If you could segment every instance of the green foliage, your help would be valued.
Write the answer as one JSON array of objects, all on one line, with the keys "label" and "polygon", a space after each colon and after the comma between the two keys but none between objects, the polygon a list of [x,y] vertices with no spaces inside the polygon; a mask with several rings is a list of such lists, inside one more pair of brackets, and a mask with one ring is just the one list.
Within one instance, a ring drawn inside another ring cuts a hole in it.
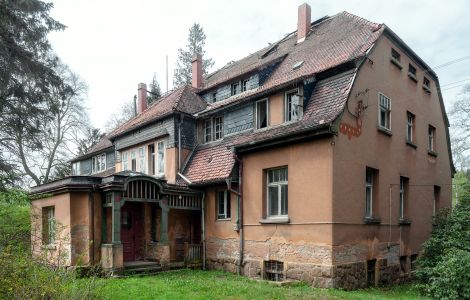
[{"label": "green foliage", "polygon": [[6,192],[0,192],[0,249],[1,249],[9,245],[14,245],[21,248],[28,248],[30,244],[31,227],[30,226],[30,208],[28,195],[23,190],[10,190]]},{"label": "green foliage", "polygon": [[156,78],[156,74],[154,74],[152,81],[150,84],[150,91],[148,99],[148,104],[150,105],[154,102],[161,97],[162,93],[161,92],[160,86]]},{"label": "green foliage", "polygon": [[204,49],[206,37],[202,27],[198,23],[194,23],[189,31],[188,39],[188,43],[185,49],[179,48],[177,61],[175,69],[174,78],[173,82],[176,87],[183,84],[190,84],[192,77],[192,59],[194,54],[201,54],[203,57],[203,74],[206,75],[211,67],[214,65],[214,61],[210,58],[204,58],[205,51]]},{"label": "green foliage", "polygon": [[423,255],[419,258],[417,276],[421,282],[420,289],[426,295],[432,297],[441,298],[445,296],[449,299],[470,299],[470,281],[468,277],[464,277],[470,275],[470,194],[468,189],[463,191],[458,204],[451,210],[443,210],[438,213],[435,219],[435,223],[431,238],[423,244]]}]

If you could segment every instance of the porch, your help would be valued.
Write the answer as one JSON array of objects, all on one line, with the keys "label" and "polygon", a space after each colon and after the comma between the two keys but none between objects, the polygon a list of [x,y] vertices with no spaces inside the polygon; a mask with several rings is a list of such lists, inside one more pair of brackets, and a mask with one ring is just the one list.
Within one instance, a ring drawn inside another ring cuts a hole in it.
[{"label": "porch", "polygon": [[121,190],[114,189],[105,192],[102,215],[102,231],[101,262],[104,269],[113,273],[129,273],[156,272],[163,270],[184,267],[194,267],[202,265],[203,252],[202,239],[202,205],[199,193],[184,188],[179,190],[177,186],[170,187],[154,178],[147,176],[135,176],[127,178],[124,182]]}]

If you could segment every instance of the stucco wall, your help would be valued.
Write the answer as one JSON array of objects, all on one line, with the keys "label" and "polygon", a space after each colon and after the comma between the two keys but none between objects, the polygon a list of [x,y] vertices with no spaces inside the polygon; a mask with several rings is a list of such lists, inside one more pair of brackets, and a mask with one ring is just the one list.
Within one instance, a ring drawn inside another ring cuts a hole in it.
[{"label": "stucco wall", "polygon": [[[407,255],[418,252],[422,243],[428,238],[432,227],[432,220],[434,185],[440,186],[441,190],[439,207],[450,206],[451,196],[451,173],[449,156],[446,140],[444,123],[435,82],[431,83],[432,93],[428,94],[422,88],[423,72],[416,63],[411,62],[417,69],[418,84],[407,76],[410,59],[397,46],[393,46],[401,55],[402,71],[390,62],[392,44],[387,38],[381,37],[370,54],[370,60],[365,62],[358,73],[348,103],[349,111],[354,112],[360,99],[366,107],[362,117],[361,135],[357,136],[340,133],[335,141],[334,152],[333,217],[335,224],[333,230],[333,245],[344,245],[337,249],[338,258],[349,251],[345,245],[355,245],[357,252],[354,259],[360,260],[381,256],[380,248],[389,242],[399,246],[399,255]],[[365,178],[366,166],[378,170],[378,182],[374,185],[377,195],[374,200],[374,216],[381,219],[381,225],[365,225],[363,220],[365,209]],[[391,135],[385,134],[377,129],[378,121],[378,92],[381,92],[391,99]],[[399,185],[400,175],[409,178],[409,186],[405,216],[413,222],[408,226],[399,226]],[[416,149],[406,143],[407,110],[415,115],[415,139]],[[437,157],[429,155],[427,149],[427,137],[428,123],[436,128],[436,147]],[[356,120],[346,110],[340,126],[345,124],[357,127]],[[392,183],[392,188],[390,197],[390,187]]]}]

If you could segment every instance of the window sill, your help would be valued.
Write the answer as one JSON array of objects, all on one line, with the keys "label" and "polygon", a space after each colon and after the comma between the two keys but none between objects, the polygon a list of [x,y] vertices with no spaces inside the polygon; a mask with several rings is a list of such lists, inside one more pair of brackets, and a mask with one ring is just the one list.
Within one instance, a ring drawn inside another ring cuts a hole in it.
[{"label": "window sill", "polygon": [[370,225],[376,225],[381,223],[381,219],[378,217],[365,217],[363,221],[364,221],[365,224]]},{"label": "window sill", "polygon": [[408,141],[407,139],[406,143],[407,145],[415,149],[417,148],[417,145],[411,141]]},{"label": "window sill", "polygon": [[399,221],[399,225],[404,225],[408,226],[411,225],[412,222],[411,219],[404,218],[400,218]]},{"label": "window sill", "polygon": [[57,248],[55,244],[48,244],[46,245],[42,245],[42,249],[45,250],[56,250]]},{"label": "window sill", "polygon": [[231,221],[231,218],[217,218],[216,221],[226,222],[227,221]]},{"label": "window sill", "polygon": [[416,83],[418,82],[418,80],[416,76],[417,75],[415,75],[412,73],[408,72],[408,77]]},{"label": "window sill", "polygon": [[290,223],[290,221],[288,217],[281,217],[277,218],[271,218],[261,219],[259,222],[259,223],[264,224],[286,224]]},{"label": "window sill", "polygon": [[435,157],[439,156],[438,155],[438,153],[434,151],[430,150],[428,150],[428,155]]},{"label": "window sill", "polygon": [[428,86],[424,85],[422,86],[423,90],[426,90],[424,91],[430,94],[431,92],[431,90]]},{"label": "window sill", "polygon": [[377,126],[378,131],[383,133],[389,136],[392,136],[393,135],[391,131],[391,130],[388,129],[380,126]]},{"label": "window sill", "polygon": [[403,67],[399,61],[392,57],[390,59],[391,63],[392,63],[396,66],[401,70]]}]

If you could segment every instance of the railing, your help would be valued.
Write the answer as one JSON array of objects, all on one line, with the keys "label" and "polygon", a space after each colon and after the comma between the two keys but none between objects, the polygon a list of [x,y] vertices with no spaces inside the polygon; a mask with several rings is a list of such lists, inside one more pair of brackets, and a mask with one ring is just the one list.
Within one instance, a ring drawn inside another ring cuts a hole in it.
[{"label": "railing", "polygon": [[168,204],[170,208],[188,209],[193,210],[200,210],[201,208],[201,200],[198,196],[180,195],[168,195]]},{"label": "railing", "polygon": [[187,265],[190,264],[197,264],[201,262],[202,261],[203,249],[202,244],[190,244],[186,242],[185,242],[184,246],[185,262]]}]

